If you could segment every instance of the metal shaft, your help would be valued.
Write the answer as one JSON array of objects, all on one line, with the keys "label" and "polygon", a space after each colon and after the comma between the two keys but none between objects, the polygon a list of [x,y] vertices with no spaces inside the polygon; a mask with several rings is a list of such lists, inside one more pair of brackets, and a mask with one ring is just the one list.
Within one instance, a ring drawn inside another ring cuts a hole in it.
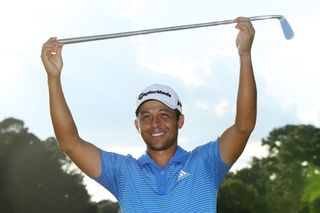
[{"label": "metal shaft", "polygon": [[[218,21],[210,22],[195,24],[177,26],[158,28],[142,30],[116,33],[98,35],[79,37],[71,38],[59,39],[58,41],[62,43],[63,44],[68,44],[84,42],[100,40],[118,38],[139,35],[164,32],[173,31],[175,31],[189,29],[205,27],[213,26],[230,24],[234,23],[234,20],[225,20],[221,21]],[[256,16],[250,17],[248,18],[252,21],[268,19],[278,19],[280,20],[285,18],[281,15],[266,15],[262,16]]]}]

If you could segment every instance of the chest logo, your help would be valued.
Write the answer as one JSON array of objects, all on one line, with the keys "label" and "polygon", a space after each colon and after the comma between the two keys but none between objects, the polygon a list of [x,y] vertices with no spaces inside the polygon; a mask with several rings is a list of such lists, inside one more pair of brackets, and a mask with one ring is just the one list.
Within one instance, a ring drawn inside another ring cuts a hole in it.
[{"label": "chest logo", "polygon": [[182,170],[181,170],[178,176],[177,180],[179,181],[189,176],[190,174]]}]

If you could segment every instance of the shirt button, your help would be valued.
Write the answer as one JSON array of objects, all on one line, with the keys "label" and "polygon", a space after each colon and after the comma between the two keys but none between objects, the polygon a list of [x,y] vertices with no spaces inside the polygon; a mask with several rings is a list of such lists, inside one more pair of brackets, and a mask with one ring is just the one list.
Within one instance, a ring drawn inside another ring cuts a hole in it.
[{"label": "shirt button", "polygon": [[160,174],[163,175],[164,175],[164,171],[161,171]]}]

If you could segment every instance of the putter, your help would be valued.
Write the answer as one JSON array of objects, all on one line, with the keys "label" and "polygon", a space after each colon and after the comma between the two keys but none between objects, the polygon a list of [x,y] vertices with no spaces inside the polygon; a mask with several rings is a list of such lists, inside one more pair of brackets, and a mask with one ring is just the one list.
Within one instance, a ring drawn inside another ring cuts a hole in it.
[{"label": "putter", "polygon": [[[234,23],[234,20],[224,20],[222,21],[218,21],[186,25],[176,26],[160,28],[149,29],[143,30],[115,33],[98,35],[79,37],[60,39],[57,40],[63,44],[68,44],[93,41],[99,40],[110,39],[125,37],[140,35],[163,32],[174,31],[189,29],[205,27],[213,26],[230,24]],[[262,16],[258,16],[248,17],[249,20],[253,21],[269,19],[278,19],[280,22],[282,30],[284,35],[287,40],[292,39],[294,35],[294,33],[291,27],[285,17],[281,15],[264,15]]]}]

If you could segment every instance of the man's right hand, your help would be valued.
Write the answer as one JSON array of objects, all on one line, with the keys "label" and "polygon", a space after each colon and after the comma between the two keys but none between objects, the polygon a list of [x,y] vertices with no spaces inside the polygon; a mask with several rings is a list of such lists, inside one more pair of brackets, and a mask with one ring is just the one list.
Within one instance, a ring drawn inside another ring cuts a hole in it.
[{"label": "man's right hand", "polygon": [[62,48],[63,45],[58,41],[56,37],[51,37],[47,42],[43,44],[42,48],[41,57],[42,61],[48,75],[48,77],[59,77],[63,66],[63,62],[61,54]]},{"label": "man's right hand", "polygon": [[61,54],[62,48],[63,45],[54,37],[45,42],[42,47],[41,58],[47,73],[48,77],[50,112],[51,117],[55,133],[60,149],[67,154],[72,161],[87,175],[93,177],[98,177],[101,173],[101,162],[99,150],[96,146],[80,138],[78,131],[70,110],[64,97],[60,77],[61,71],[63,66],[63,62]]}]

